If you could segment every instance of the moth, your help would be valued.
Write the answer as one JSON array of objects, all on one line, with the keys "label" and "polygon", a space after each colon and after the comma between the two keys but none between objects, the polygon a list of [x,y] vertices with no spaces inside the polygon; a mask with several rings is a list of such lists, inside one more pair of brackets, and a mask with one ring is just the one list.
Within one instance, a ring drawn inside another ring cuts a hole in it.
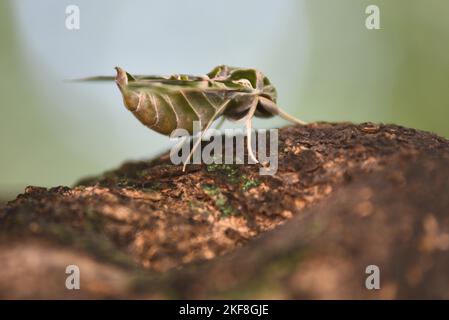
[{"label": "moth", "polygon": [[277,96],[276,89],[265,75],[256,69],[231,67],[226,65],[220,65],[205,75],[198,76],[183,74],[177,74],[169,76],[132,75],[120,67],[116,67],[116,77],[95,77],[84,79],[93,81],[114,80],[122,94],[125,107],[143,124],[151,129],[164,135],[169,135],[176,129],[184,129],[193,135],[193,122],[198,121],[202,130],[200,137],[195,143],[183,166],[184,171],[194,152],[199,145],[204,134],[218,118],[244,122],[246,127],[248,156],[256,163],[258,163],[251,146],[252,117],[268,118],[277,115],[291,122],[303,125],[307,123],[288,114],[276,104]]}]

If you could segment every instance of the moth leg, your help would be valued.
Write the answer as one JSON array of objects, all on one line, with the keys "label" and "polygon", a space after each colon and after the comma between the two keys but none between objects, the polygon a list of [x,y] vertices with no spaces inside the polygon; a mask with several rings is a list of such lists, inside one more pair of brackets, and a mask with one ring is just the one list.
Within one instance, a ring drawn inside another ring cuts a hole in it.
[{"label": "moth leg", "polygon": [[246,126],[247,136],[247,147],[248,155],[255,163],[259,163],[254,154],[252,148],[252,120],[253,117],[257,107],[257,99],[256,99],[249,110],[248,113],[245,118],[246,118],[245,122]]},{"label": "moth leg", "polygon": [[279,116],[284,119],[288,121],[302,125],[307,125],[307,122],[301,120],[287,113],[281,109],[279,108],[277,111]]},{"label": "moth leg", "polygon": [[247,147],[248,155],[255,163],[259,163],[254,154],[252,148],[252,125],[252,119],[250,118],[249,117],[246,121],[247,140]]},{"label": "moth leg", "polygon": [[219,119],[219,121],[215,128],[218,130],[219,130],[225,121],[226,120],[225,117],[221,117],[223,118]]},{"label": "moth leg", "polygon": [[271,100],[260,95],[259,100],[259,104],[261,108],[270,113],[274,115],[278,115],[282,118],[290,122],[296,123],[302,125],[306,125],[307,123],[301,120],[294,117],[283,110],[274,102]]},{"label": "moth leg", "polygon": [[186,167],[189,162],[195,151],[201,143],[202,139],[204,135],[209,129],[212,124],[220,114],[224,111],[230,100],[224,102],[216,111],[209,121],[204,129],[201,133],[199,138],[195,143],[192,148],[187,158],[184,163],[182,172],[185,172]]}]

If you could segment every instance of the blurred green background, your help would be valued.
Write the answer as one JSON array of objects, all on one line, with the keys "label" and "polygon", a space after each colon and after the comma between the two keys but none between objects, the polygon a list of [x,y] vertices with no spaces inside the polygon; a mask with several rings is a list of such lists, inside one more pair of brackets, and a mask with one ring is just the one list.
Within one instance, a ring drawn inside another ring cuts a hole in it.
[{"label": "blurred green background", "polygon": [[[370,121],[394,123],[430,131],[449,138],[449,128],[446,123],[449,118],[449,0],[400,0],[390,1],[332,0],[231,1],[99,1],[19,0],[15,1],[0,1],[0,30],[1,36],[0,63],[2,74],[0,78],[1,109],[0,124],[0,201],[10,200],[27,185],[54,186],[72,184],[83,176],[101,173],[131,159],[149,158],[168,148],[169,139],[145,128],[123,107],[120,95],[114,84],[78,84],[63,82],[68,79],[101,74],[113,74],[113,67],[119,65],[133,73],[161,74],[180,73],[204,74],[217,64],[254,67],[266,73],[278,89],[280,105],[294,115],[308,121]],[[80,7],[80,30],[68,30],[65,26],[65,9],[70,3]],[[370,3],[380,7],[380,30],[368,30],[365,26],[365,9]],[[285,124],[281,119],[256,120],[255,127],[273,127]]]}]

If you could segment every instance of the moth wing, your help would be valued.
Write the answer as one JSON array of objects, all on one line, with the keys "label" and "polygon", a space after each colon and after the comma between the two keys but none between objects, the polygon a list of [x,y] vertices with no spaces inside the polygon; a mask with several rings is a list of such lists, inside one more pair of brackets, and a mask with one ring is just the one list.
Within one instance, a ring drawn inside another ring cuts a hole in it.
[{"label": "moth wing", "polygon": [[136,77],[136,80],[128,83],[127,86],[132,89],[142,89],[157,93],[166,94],[180,91],[187,92],[201,92],[222,95],[227,98],[231,98],[238,93],[248,93],[253,91],[245,87],[241,86],[230,86],[224,83],[198,77],[191,79],[176,79],[160,77],[156,78],[157,77],[149,78],[150,77],[142,78]]}]

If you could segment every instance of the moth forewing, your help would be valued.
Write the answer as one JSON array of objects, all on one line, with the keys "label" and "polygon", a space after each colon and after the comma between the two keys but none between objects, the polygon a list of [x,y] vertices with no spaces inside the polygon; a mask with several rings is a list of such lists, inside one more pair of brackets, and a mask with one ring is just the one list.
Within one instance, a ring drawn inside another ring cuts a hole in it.
[{"label": "moth forewing", "polygon": [[174,112],[176,116],[176,129],[186,129],[191,135],[193,132],[193,122],[201,120],[199,114],[195,109],[189,102],[181,90],[175,91],[169,94],[165,94],[164,97]]},{"label": "moth forewing", "polygon": [[[201,129],[205,129],[204,128],[215,113],[218,107],[218,106],[211,101],[204,92],[198,91],[193,91],[182,91],[183,95],[191,107],[197,112],[201,125]],[[222,102],[224,99],[219,100]]]}]

